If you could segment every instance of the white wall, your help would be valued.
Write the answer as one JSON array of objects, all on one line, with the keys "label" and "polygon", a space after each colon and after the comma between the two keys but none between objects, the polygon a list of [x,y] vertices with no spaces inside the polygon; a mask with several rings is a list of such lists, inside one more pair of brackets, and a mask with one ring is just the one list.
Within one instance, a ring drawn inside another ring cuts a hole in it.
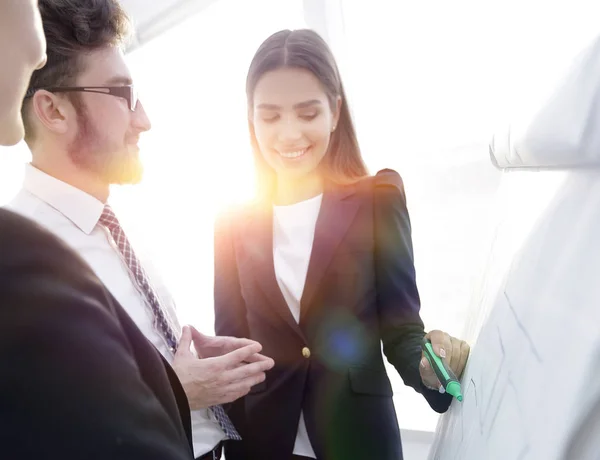
[{"label": "white wall", "polygon": [[30,158],[30,154],[26,144],[23,142],[13,147],[6,147],[0,146],[0,206],[4,205],[17,193],[22,182],[24,165]]},{"label": "white wall", "polygon": [[430,449],[433,441],[434,436],[433,432],[402,429],[401,434],[404,460],[427,460]]}]

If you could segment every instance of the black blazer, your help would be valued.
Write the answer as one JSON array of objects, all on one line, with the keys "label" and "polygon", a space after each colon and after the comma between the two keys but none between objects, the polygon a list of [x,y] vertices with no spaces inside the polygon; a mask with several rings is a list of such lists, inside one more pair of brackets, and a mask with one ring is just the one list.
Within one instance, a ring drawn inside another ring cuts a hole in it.
[{"label": "black blazer", "polygon": [[426,389],[421,381],[418,368],[421,356],[420,341],[424,335],[424,327],[419,315],[420,303],[416,284],[410,225],[402,180],[395,171],[384,170],[351,186],[330,186],[325,192],[316,226],[314,242],[301,303],[300,323],[296,323],[280,291],[275,276],[273,259],[272,206],[264,206],[238,211],[218,220],[215,239],[215,308],[216,334],[249,337],[263,344],[263,352],[275,360],[275,366],[267,375],[266,381],[232,407],[230,413],[245,440],[228,448],[229,458],[283,460],[291,457],[302,409],[312,446],[320,460],[402,460],[400,435],[389,382],[381,351],[381,342],[387,358],[399,372],[405,383],[424,395],[432,408],[440,413],[448,409],[452,397]]},{"label": "black blazer", "polygon": [[175,374],[82,260],[55,237],[28,220],[0,209],[0,457],[9,459],[96,459],[183,460],[192,458],[190,414],[187,398]]}]

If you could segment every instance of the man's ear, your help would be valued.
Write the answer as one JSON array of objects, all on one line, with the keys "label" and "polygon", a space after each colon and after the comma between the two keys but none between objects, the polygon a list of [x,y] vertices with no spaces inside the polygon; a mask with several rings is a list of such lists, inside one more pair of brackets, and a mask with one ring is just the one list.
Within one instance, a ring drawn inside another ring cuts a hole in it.
[{"label": "man's ear", "polygon": [[39,122],[48,130],[56,134],[63,134],[67,132],[69,120],[75,116],[74,109],[68,98],[60,96],[45,90],[37,90],[32,99],[32,109]]}]

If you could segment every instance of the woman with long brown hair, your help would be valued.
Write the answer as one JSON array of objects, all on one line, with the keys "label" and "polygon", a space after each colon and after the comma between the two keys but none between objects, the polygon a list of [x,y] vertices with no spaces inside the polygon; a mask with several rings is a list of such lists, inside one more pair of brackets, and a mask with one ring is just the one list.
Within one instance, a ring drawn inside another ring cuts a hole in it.
[{"label": "woman with long brown hair", "polygon": [[[281,31],[272,35],[260,46],[251,64],[247,79],[248,117],[259,190],[257,203],[219,218],[215,238],[215,313],[217,334],[251,338],[263,344],[263,352],[275,360],[275,366],[247,397],[235,402],[229,413],[244,440],[226,446],[227,458],[288,460],[293,458],[398,460],[403,456],[390,383],[386,373],[381,348],[407,384],[423,395],[435,411],[444,412],[450,404],[450,396],[439,393],[439,383],[421,354],[420,344],[425,334],[414,270],[410,224],[401,177],[393,170],[384,170],[370,177],[363,161],[337,66],[328,45],[312,30]],[[444,356],[457,375],[461,376],[470,350],[467,344],[438,330],[428,334],[438,355]]]}]

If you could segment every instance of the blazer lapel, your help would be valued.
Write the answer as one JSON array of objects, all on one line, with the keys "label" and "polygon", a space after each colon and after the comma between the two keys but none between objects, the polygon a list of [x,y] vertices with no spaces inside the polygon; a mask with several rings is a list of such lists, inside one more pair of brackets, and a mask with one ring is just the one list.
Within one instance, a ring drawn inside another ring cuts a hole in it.
[{"label": "blazer lapel", "polygon": [[360,202],[355,186],[347,186],[343,187],[332,187],[325,192],[315,230],[314,241],[308,268],[301,304],[301,322],[306,313],[337,248],[345,235],[357,212]]},{"label": "blazer lapel", "polygon": [[273,212],[271,206],[260,206],[246,223],[247,238],[242,237],[245,253],[249,256],[250,262],[249,267],[254,273],[254,279],[269,300],[276,313],[305,341],[304,335],[296,322],[278,285],[274,268],[273,249]]}]

